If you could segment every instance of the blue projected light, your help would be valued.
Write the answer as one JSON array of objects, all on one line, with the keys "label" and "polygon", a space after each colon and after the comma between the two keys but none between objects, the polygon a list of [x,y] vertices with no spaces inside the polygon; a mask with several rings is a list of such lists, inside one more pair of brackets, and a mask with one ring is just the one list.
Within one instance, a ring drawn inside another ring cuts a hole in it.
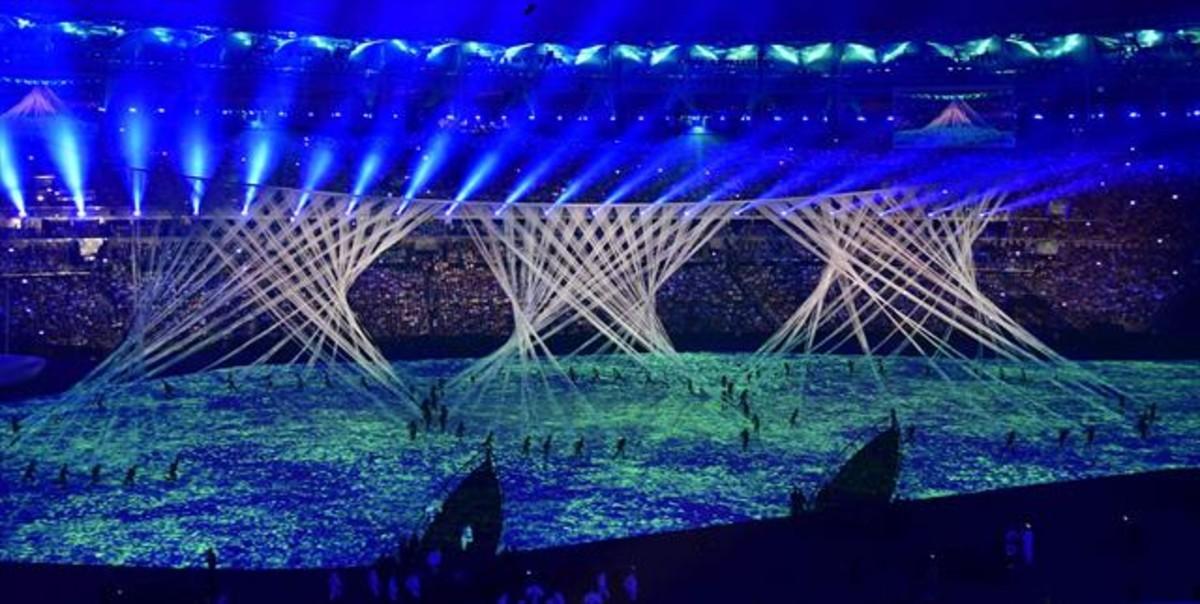
[{"label": "blue projected light", "polygon": [[654,206],[674,200],[699,184],[706,176],[704,170],[697,170],[686,178],[677,182],[659,196],[653,203]]},{"label": "blue projected light", "polygon": [[148,179],[150,152],[149,132],[150,126],[145,116],[139,113],[129,113],[123,120],[120,138],[120,145],[123,158],[129,169],[127,183],[133,205],[135,216],[141,216],[144,197]]},{"label": "blue projected light", "polygon": [[254,133],[250,141],[246,165],[245,180],[247,187],[241,212],[243,216],[249,215],[249,207],[257,192],[259,186],[263,184],[273,168],[276,157],[276,143],[270,131],[261,130]]},{"label": "blue projected light", "polygon": [[49,126],[49,149],[51,157],[72,197],[77,216],[82,217],[86,216],[84,189],[85,159],[77,130],[73,122],[67,119],[57,119]]},{"label": "blue projected light", "polygon": [[361,165],[352,190],[352,195],[356,197],[363,195],[370,186],[378,177],[382,163],[382,153],[370,152],[364,159]]},{"label": "blue projected light", "polygon": [[680,144],[676,143],[671,145],[666,149],[653,161],[644,166],[614,189],[609,194],[603,201],[602,205],[609,205],[621,201],[654,177],[662,172],[662,168],[676,160],[681,148]]},{"label": "blue projected light", "polygon": [[190,185],[190,203],[193,215],[198,215],[201,201],[205,193],[208,179],[211,178],[215,163],[213,156],[213,147],[206,130],[203,124],[197,122],[190,125],[184,132],[181,140],[182,144],[182,167],[184,176]]},{"label": "blue projected light", "polygon": [[539,163],[535,168],[524,175],[506,197],[501,207],[496,210],[494,214],[498,216],[509,206],[522,198],[557,165],[562,158],[561,153],[554,153]]},{"label": "blue projected light", "polygon": [[454,210],[480,188],[491,176],[495,171],[500,161],[500,153],[497,149],[485,154],[482,158],[471,170],[459,191],[454,198],[454,203],[446,210],[445,215],[450,216]]},{"label": "blue projected light", "polygon": [[412,170],[412,177],[404,194],[405,204],[401,207],[401,211],[407,206],[407,202],[415,198],[419,193],[433,178],[444,163],[448,154],[451,140],[449,134],[443,131],[435,135],[425,152],[417,156],[415,166]]},{"label": "blue projected light", "polygon": [[294,210],[294,215],[298,215],[310,199],[315,189],[319,187],[331,173],[334,164],[335,150],[331,144],[320,144],[315,147],[310,156],[306,166],[302,184],[302,193]]},{"label": "blue projected light", "polygon": [[722,200],[722,198],[734,192],[744,183],[755,183],[761,180],[773,167],[768,164],[760,164],[751,170],[736,177],[726,178],[719,186],[715,187],[706,194],[701,201],[708,203]]},{"label": "blue projected light", "polygon": [[[693,169],[689,175],[673,184],[656,199],[653,205],[669,202],[698,188],[708,179],[713,179],[719,183],[722,176],[731,181],[736,175],[724,174],[734,158],[744,153],[753,153],[755,148],[753,140],[741,146],[739,150],[730,149],[728,152],[709,163],[706,167]],[[713,191],[710,191],[709,196],[701,199],[701,206],[707,204],[712,198]],[[693,210],[689,210],[685,213],[690,215]]]},{"label": "blue projected light", "polygon": [[618,153],[616,149],[612,149],[599,158],[599,160],[592,164],[581,174],[571,180],[553,203],[553,208],[569,201],[589,188],[618,158]]},{"label": "blue projected light", "polygon": [[27,209],[20,179],[20,170],[18,164],[18,156],[11,136],[6,127],[0,126],[0,182],[12,203],[16,207],[19,217],[23,218],[27,216]]},{"label": "blue projected light", "polygon": [[372,146],[363,159],[357,172],[351,192],[352,196],[350,205],[347,209],[347,215],[353,212],[361,197],[366,194],[377,181],[384,171],[385,160],[388,156],[386,142],[378,142]]},{"label": "blue projected light", "polygon": [[565,143],[558,146],[546,156],[542,157],[534,167],[523,174],[506,197],[503,204],[493,213],[497,216],[501,215],[505,209],[523,198],[557,168],[570,158],[574,156],[578,151],[572,143],[581,140],[590,140],[594,132],[594,126],[589,122],[581,122],[563,139]]}]

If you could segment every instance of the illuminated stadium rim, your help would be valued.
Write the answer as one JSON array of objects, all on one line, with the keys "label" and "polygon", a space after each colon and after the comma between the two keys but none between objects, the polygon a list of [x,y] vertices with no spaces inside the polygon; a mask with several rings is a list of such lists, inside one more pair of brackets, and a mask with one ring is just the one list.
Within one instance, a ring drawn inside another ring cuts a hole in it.
[{"label": "illuminated stadium rim", "polygon": [[[621,64],[667,67],[687,60],[699,63],[753,64],[760,61],[799,68],[831,64],[888,65],[910,55],[925,54],[958,63],[1006,55],[1017,59],[1052,60],[1070,57],[1092,48],[1125,56],[1179,42],[1200,48],[1200,25],[1194,23],[1168,29],[1145,29],[1104,33],[1073,33],[1051,36],[1033,36],[1020,33],[1000,34],[958,41],[910,40],[867,44],[862,42],[801,40],[727,45],[666,43],[658,45],[616,43],[569,45],[542,41],[505,45],[457,39],[418,41],[389,38],[350,39],[285,31],[249,32],[202,26],[187,28],[153,27],[127,29],[122,22],[68,21],[41,22],[24,16],[0,15],[0,32],[17,40],[27,31],[34,42],[47,35],[111,41],[107,59],[141,62],[140,52],[148,48],[178,53],[202,52],[216,44],[219,50],[266,49],[275,67],[293,68],[289,61],[333,58],[341,51],[347,63],[361,65],[369,71],[382,69],[395,62],[414,61],[435,65],[451,65],[463,57],[503,66],[534,67],[550,52],[560,63],[582,68]],[[201,64],[239,63],[239,59],[192,57]]]},{"label": "illuminated stadium rim", "polygon": [[[883,192],[908,196],[935,187],[931,185],[878,188],[783,197],[739,199],[604,203],[603,201],[558,203],[552,202],[530,202],[508,203],[491,200],[456,200],[452,198],[406,198],[399,196],[356,196],[351,193],[307,190],[291,187],[260,185],[250,207],[258,207],[262,197],[276,193],[301,195],[309,205],[327,203],[332,200],[352,202],[355,209],[393,207],[397,216],[412,206],[435,206],[442,210],[438,215],[444,220],[490,218],[499,219],[510,209],[541,209],[545,215],[552,215],[556,209],[577,208],[605,211],[627,208],[642,210],[672,209],[687,214],[690,208],[737,207],[730,215],[732,220],[758,219],[758,207],[776,207],[782,204],[790,204],[795,208],[817,206],[825,201],[843,199],[872,199]],[[89,212],[87,216],[65,216],[31,209],[28,215],[20,218],[57,219],[69,218],[73,221],[106,220],[127,218],[142,221],[181,218],[191,220],[222,219],[253,219],[254,213],[244,213],[242,208],[231,205],[214,210],[203,209],[195,214],[161,209],[141,212]],[[911,214],[936,215],[939,207],[935,202],[911,206]],[[352,212],[345,215],[351,220],[355,217]],[[96,209],[109,210],[114,208],[103,206]],[[294,217],[304,216],[302,212]]]}]

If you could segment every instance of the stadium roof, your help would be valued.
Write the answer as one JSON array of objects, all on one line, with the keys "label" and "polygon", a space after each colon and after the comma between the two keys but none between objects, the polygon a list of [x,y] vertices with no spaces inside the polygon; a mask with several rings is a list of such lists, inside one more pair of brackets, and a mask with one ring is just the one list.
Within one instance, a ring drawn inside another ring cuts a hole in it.
[{"label": "stadium roof", "polygon": [[63,20],[86,19],[114,19],[136,23],[173,26],[209,25],[254,31],[281,30],[350,37],[467,38],[499,41],[558,40],[567,43],[661,40],[707,42],[760,41],[793,37],[826,39],[847,36],[867,39],[1006,31],[1061,33],[1080,28],[1132,29],[1200,21],[1200,3],[1190,0],[1131,2],[1127,0],[994,0],[990,2],[955,0],[853,0],[838,2],[803,0],[267,0],[237,3],[231,0],[117,0],[109,2],[79,2],[75,0],[0,0],[0,11]]}]

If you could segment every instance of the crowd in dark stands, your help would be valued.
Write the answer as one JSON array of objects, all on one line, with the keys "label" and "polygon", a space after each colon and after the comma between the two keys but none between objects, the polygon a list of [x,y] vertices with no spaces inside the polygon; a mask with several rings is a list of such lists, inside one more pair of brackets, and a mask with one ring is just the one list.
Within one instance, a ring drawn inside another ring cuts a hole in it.
[{"label": "crowd in dark stands", "polygon": [[[1186,171],[1142,162],[1139,174],[1106,182],[1102,173],[1088,187],[1018,209],[994,221],[974,247],[979,282],[984,293],[1024,325],[1036,331],[1110,329],[1140,334],[1168,329],[1184,299],[1197,288],[1198,220],[1191,207],[1198,192]],[[3,280],[3,328],[9,348],[31,350],[71,347],[109,350],[122,339],[132,319],[133,296],[129,218],[92,219],[81,221],[39,219],[0,229],[0,276]],[[418,338],[507,337],[512,324],[510,304],[461,222],[437,220],[421,226],[410,238],[389,251],[364,272],[350,291],[351,306],[377,343],[401,345]],[[768,221],[736,220],[722,230],[671,278],[658,294],[657,310],[672,337],[731,335],[761,341],[795,310],[819,278],[823,264]],[[1107,175],[1125,169],[1116,158]]]}]

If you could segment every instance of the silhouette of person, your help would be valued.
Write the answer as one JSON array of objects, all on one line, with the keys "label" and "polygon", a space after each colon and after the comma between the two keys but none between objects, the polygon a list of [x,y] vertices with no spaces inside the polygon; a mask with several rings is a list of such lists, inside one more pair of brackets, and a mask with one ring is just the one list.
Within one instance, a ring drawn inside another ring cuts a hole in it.
[{"label": "silhouette of person", "polygon": [[794,487],[791,492],[790,497],[790,508],[792,516],[795,517],[800,515],[805,511],[807,504],[806,499],[802,490],[796,487]]},{"label": "silhouette of person", "polygon": [[1023,527],[1020,534],[1021,540],[1022,561],[1025,566],[1032,567],[1034,563],[1034,534],[1031,523],[1026,522]]},{"label": "silhouette of person", "polygon": [[209,546],[206,550],[204,554],[208,577],[208,588],[210,597],[215,597],[217,590],[217,582],[216,569],[218,564],[217,555],[213,547]]},{"label": "silhouette of person", "polygon": [[328,578],[328,602],[339,602],[343,600],[344,590],[342,579],[337,571],[333,569]]},{"label": "silhouette of person", "polygon": [[622,586],[625,593],[625,598],[627,602],[634,603],[638,602],[638,582],[636,574],[636,568],[631,565],[623,581]]},{"label": "silhouette of person", "polygon": [[167,477],[168,481],[173,482],[177,481],[178,477],[178,473],[180,462],[180,457],[178,453],[172,461],[168,468]]},{"label": "silhouette of person", "polygon": [[750,432],[748,428],[743,428],[740,435],[741,439],[742,451],[744,452],[748,450],[750,439]]},{"label": "silhouette of person", "polygon": [[616,443],[615,452],[615,458],[623,458],[625,453],[626,447],[626,437],[622,436],[617,439]]}]

